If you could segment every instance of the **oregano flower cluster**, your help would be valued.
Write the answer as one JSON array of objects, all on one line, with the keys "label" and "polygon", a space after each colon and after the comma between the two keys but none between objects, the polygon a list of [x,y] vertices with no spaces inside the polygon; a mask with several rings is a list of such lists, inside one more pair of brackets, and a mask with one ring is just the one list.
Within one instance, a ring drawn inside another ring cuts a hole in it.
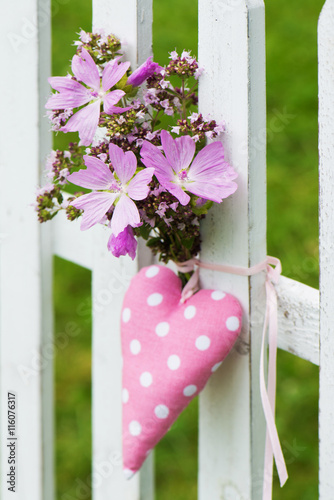
[{"label": "oregano flower cluster", "polygon": [[[224,130],[224,125],[205,118],[197,110],[198,79],[202,72],[195,57],[185,50],[180,56],[176,51],[171,51],[169,64],[163,67],[149,58],[133,72],[123,55],[120,41],[115,36],[81,31],[79,40],[75,42],[77,49],[71,64],[72,73],[66,76],[49,78],[50,85],[55,90],[46,103],[47,115],[55,132],[78,132],[79,143],[70,143],[66,151],[51,151],[46,163],[47,184],[38,190],[35,206],[40,223],[50,220],[63,209],[69,220],[81,219],[81,229],[86,230],[96,224],[103,224],[109,229],[108,249],[117,257],[128,254],[132,259],[136,256],[137,237],[143,237],[152,251],[164,262],[173,261],[182,262],[196,256],[200,250],[200,237],[199,224],[213,203],[219,203],[238,189],[234,180],[238,175],[225,159],[222,143],[216,139]],[[75,187],[70,194],[66,193],[72,183]]]}]

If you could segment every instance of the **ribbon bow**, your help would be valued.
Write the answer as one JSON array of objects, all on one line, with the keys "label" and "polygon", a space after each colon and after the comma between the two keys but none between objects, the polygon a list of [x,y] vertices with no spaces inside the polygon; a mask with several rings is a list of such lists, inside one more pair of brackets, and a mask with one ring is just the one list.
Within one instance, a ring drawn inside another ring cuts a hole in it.
[{"label": "ribbon bow", "polygon": [[[222,272],[244,276],[252,276],[262,271],[266,271],[266,309],[262,337],[260,367],[260,389],[262,405],[267,425],[264,468],[263,495],[263,500],[272,500],[273,458],[275,458],[276,467],[279,475],[280,485],[284,485],[288,477],[286,466],[275,422],[276,372],[277,344],[277,295],[274,285],[277,284],[282,271],[280,259],[268,256],[265,260],[256,265],[249,268],[235,266],[212,264],[203,262],[196,258],[180,263],[176,263],[179,272],[185,273],[195,271],[183,289],[181,297],[181,303],[183,303],[197,291],[199,290],[199,268],[215,270]],[[267,331],[269,331],[268,338],[269,351],[268,368],[268,383],[266,388],[264,368],[265,344]]]}]

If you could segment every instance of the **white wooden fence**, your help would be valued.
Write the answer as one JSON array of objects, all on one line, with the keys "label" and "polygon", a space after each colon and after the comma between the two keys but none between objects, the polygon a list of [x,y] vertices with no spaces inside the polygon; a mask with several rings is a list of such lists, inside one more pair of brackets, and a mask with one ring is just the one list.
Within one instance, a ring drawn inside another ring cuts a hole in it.
[{"label": "white wooden fence", "polygon": [[[124,480],[119,458],[121,450],[121,363],[118,319],[123,295],[131,277],[144,264],[151,258],[142,248],[137,260],[115,259],[106,250],[106,234],[101,227],[82,233],[79,228],[58,216],[53,224],[39,225],[30,205],[43,168],[43,161],[52,144],[43,108],[49,91],[47,77],[50,73],[50,17],[48,0],[18,0],[14,3],[2,2],[0,23],[1,57],[0,211],[1,385],[1,499],[50,500],[54,499],[53,468],[53,390],[51,353],[46,354],[52,330],[51,259],[56,254],[92,270],[93,302],[102,306],[93,308],[93,469],[114,460],[114,471],[93,487],[93,500],[153,500],[154,494],[152,458],[145,464],[142,473],[129,482]],[[199,58],[206,71],[200,83],[200,110],[226,122],[225,145],[228,159],[239,172],[237,193],[209,215],[202,227],[204,240],[202,260],[249,267],[264,259],[266,252],[266,160],[265,145],[260,150],[256,139],[266,127],[265,89],[264,0],[199,0]],[[203,270],[201,276],[204,287],[223,288],[235,294],[243,304],[246,318],[243,339],[247,348],[235,350],[213,377],[200,397],[199,470],[199,500],[258,500],[261,496],[263,474],[264,424],[259,392],[259,367],[260,335],[264,306],[263,275],[249,278],[223,275]],[[331,296],[334,279],[333,189],[334,129],[334,0],[327,0],[322,12],[319,25],[320,253],[321,272],[320,292],[283,277],[277,288],[279,303],[279,347],[320,365],[320,500],[332,500],[334,493],[334,302]],[[128,55],[134,68],[151,53],[152,0],[93,0],[93,26],[114,33],[128,42]],[[18,404],[17,440],[18,478],[16,494],[7,490],[7,392],[16,393]]]}]

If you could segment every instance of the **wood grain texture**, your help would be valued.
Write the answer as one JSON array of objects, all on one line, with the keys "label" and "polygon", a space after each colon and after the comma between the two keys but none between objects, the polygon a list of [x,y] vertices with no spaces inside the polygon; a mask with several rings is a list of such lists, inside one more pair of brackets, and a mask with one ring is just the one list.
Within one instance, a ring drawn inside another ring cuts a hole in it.
[{"label": "wood grain texture", "polygon": [[278,347],[313,363],[319,366],[319,291],[301,283],[282,276],[276,288],[278,299]]},{"label": "wood grain texture", "polygon": [[[120,333],[120,320],[123,297],[129,285],[131,277],[139,270],[139,266],[146,261],[144,250],[140,250],[141,255],[133,263],[129,257],[114,258],[106,248],[107,240],[104,228],[97,228],[93,235],[92,262],[93,329],[93,444],[93,470],[102,463],[110,461],[114,457],[116,464],[112,472],[104,478],[102,484],[95,486],[93,492],[94,500],[104,500],[108,498],[123,500],[153,500],[153,459],[148,460],[141,472],[129,481],[124,479],[121,460],[122,446],[121,352]],[[152,0],[93,0],[93,25],[95,30],[103,29],[107,33],[113,33],[126,43],[125,50],[126,59],[131,61],[133,70],[151,55],[152,39]]]},{"label": "wood grain texture", "polygon": [[[203,241],[201,259],[206,262],[221,263],[247,267],[264,260],[266,253],[266,165],[265,144],[255,140],[266,131],[264,5],[260,0],[232,2],[228,0],[199,0],[199,60],[205,71],[200,82],[200,110],[205,116],[209,114],[218,121],[226,120],[226,130],[223,139],[227,159],[238,172],[238,190],[234,195],[212,210],[202,225]],[[207,288],[217,288],[233,293],[240,301],[244,310],[244,322],[241,342],[210,381],[200,397],[200,413],[199,500],[219,500],[227,498],[259,499],[261,495],[263,476],[264,433],[265,427],[259,391],[259,362],[261,331],[259,311],[263,320],[264,302],[264,274],[248,278],[201,270],[202,285]]]},{"label": "wood grain texture", "polygon": [[327,500],[333,496],[334,486],[334,435],[333,431],[334,413],[334,313],[333,288],[334,278],[334,205],[333,201],[334,183],[334,171],[333,167],[334,151],[334,0],[327,0],[324,6],[319,20],[318,33],[319,77],[319,134],[320,216],[320,382],[319,421],[319,439],[320,443],[319,456],[319,500]]},{"label": "wood grain texture", "polygon": [[[49,92],[47,77],[50,73],[50,18],[48,1],[43,1],[43,8],[37,0],[20,0],[14,5],[3,2],[0,22],[1,64],[4,71],[0,84],[1,106],[0,163],[0,287],[1,309],[0,313],[1,419],[1,442],[3,446],[1,456],[1,499],[6,500],[14,497],[19,500],[30,498],[37,500],[51,500],[54,496],[53,473],[53,377],[52,357],[53,343],[52,334],[51,261],[50,228],[41,226],[32,207],[35,191],[40,182],[45,156],[51,147],[49,125],[45,119],[44,103]],[[6,475],[9,471],[7,444],[7,391],[16,392],[17,404],[17,488],[16,493],[7,490]]]}]

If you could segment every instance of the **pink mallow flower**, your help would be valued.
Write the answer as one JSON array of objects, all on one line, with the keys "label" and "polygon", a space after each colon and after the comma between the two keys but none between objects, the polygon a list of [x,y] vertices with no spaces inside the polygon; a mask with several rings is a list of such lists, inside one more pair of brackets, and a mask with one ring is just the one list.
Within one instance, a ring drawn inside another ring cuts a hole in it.
[{"label": "pink mallow flower", "polygon": [[137,246],[137,241],[133,233],[132,227],[128,225],[123,231],[116,236],[113,233],[110,237],[108,243],[108,248],[112,253],[116,257],[122,256],[128,254],[133,261],[135,259]]},{"label": "pink mallow flower", "polygon": [[149,191],[148,185],[151,181],[154,172],[154,168],[146,168],[135,174],[137,167],[137,161],[134,153],[130,151],[125,153],[121,148],[111,143],[109,147],[109,155],[111,163],[114,169],[114,174],[104,162],[94,156],[83,156],[87,168],[71,174],[67,179],[74,184],[85,188],[92,189],[92,191],[77,198],[71,203],[75,208],[84,210],[82,218],[81,229],[85,230],[100,222],[108,211],[114,206],[111,222],[111,231],[116,238],[127,226],[137,227],[141,225],[140,216],[136,205],[133,200],[142,200],[146,198]]},{"label": "pink mallow flower", "polygon": [[152,55],[147,60],[130,75],[127,81],[127,84],[131,85],[136,87],[142,84],[147,78],[151,77],[154,73],[162,70],[162,68],[159,64],[152,61]]},{"label": "pink mallow flower", "polygon": [[190,202],[190,196],[185,192],[187,191],[195,195],[219,203],[237,190],[237,184],[232,180],[237,177],[237,173],[224,159],[224,150],[221,142],[215,142],[205,146],[193,159],[196,147],[193,139],[189,136],[182,136],[174,140],[167,131],[161,130],[161,140],[164,156],[159,148],[146,141],[144,142],[141,150],[142,162],[147,166],[155,169],[155,175],[162,186],[177,198],[183,206]]},{"label": "pink mallow flower", "polygon": [[107,114],[120,113],[130,109],[129,107],[125,108],[115,106],[126,93],[121,90],[110,90],[123,76],[129,67],[131,62],[124,62],[118,63],[120,57],[116,58],[105,66],[101,78],[98,68],[93,59],[86,49],[82,48],[79,55],[74,55],[72,62],[72,70],[76,80],[69,77],[52,77],[48,79],[49,83],[57,92],[50,97],[45,106],[48,109],[56,110],[63,109],[67,110],[83,106],[89,104],[75,113],[60,130],[64,132],[74,132],[78,130],[82,145],[87,146],[91,144],[99,122],[101,102],[103,105],[103,109]]}]

